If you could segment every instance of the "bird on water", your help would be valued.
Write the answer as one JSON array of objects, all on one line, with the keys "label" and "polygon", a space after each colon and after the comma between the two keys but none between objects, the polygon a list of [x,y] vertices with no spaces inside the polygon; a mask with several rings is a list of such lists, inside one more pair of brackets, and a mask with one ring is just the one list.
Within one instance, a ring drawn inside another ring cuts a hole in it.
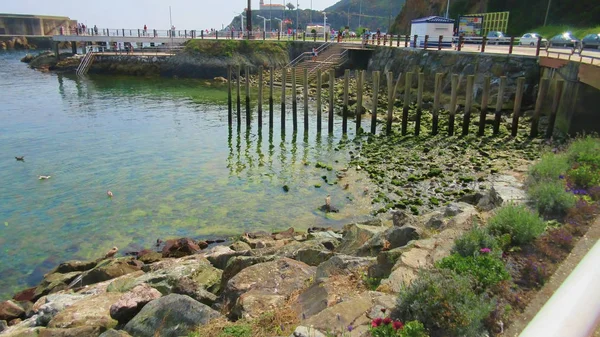
[{"label": "bird on water", "polygon": [[19,156],[15,156],[15,159],[18,161],[23,161],[24,163],[24,156],[20,156],[19,158]]},{"label": "bird on water", "polygon": [[40,175],[38,179],[41,180],[46,180],[51,178],[51,176],[49,175],[45,176],[47,175]]},{"label": "bird on water", "polygon": [[113,196],[113,194],[110,190],[108,191],[107,192],[108,197],[112,198]]}]

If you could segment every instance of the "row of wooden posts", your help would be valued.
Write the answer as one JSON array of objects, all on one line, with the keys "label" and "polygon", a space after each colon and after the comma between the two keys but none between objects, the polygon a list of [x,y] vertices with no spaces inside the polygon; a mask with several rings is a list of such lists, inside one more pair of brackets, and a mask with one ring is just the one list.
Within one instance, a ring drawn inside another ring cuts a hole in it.
[{"label": "row of wooden posts", "polygon": [[[538,135],[539,121],[542,111],[542,107],[547,95],[550,82],[549,78],[544,78],[540,82],[534,113],[531,121],[530,138]],[[392,72],[386,72],[388,93],[386,133],[391,134],[392,128],[393,110],[399,85],[401,81],[402,73],[398,75],[395,85]],[[462,127],[462,136],[468,136],[473,100],[474,75],[467,75],[465,104]],[[405,86],[401,125],[402,136],[407,134],[413,72],[406,72],[405,77]],[[490,96],[490,76],[485,76],[481,101],[478,136],[484,136]],[[513,137],[517,135],[525,78],[520,76],[517,81],[513,111],[511,133]],[[451,78],[451,108],[449,112],[448,136],[454,135],[459,83],[459,75],[453,74]],[[439,118],[443,73],[436,73],[435,78],[432,130],[433,135],[438,134]],[[506,76],[501,76],[494,114],[493,135],[499,134],[504,94],[507,80]],[[549,121],[545,136],[549,139],[552,135],[564,82],[559,79],[556,83]],[[370,130],[371,134],[376,134],[378,97],[380,78],[380,71],[372,71],[373,101]],[[420,134],[425,76],[423,72],[418,73],[417,106],[414,134],[418,136]],[[357,70],[357,77],[356,131],[361,130],[361,123],[363,88],[366,82],[364,70]],[[350,70],[346,69],[344,76],[342,114],[342,133],[347,134],[348,118],[348,106]],[[335,70],[329,69],[328,133],[333,133],[334,111],[334,98]],[[316,125],[318,134],[322,128],[322,72],[318,68],[316,92],[317,118]],[[304,132],[309,130],[308,85],[308,71],[305,67],[303,74]],[[263,68],[260,66],[258,73],[258,127],[263,128]],[[291,94],[292,102],[293,131],[297,132],[297,100],[296,73],[293,67],[291,71],[292,90]],[[286,71],[284,67],[281,78],[281,129],[286,130]],[[246,125],[251,125],[249,68],[245,67],[245,93]],[[228,123],[231,127],[233,123],[232,80],[232,66],[228,70]],[[273,129],[273,83],[274,70],[270,67],[269,78],[269,129]],[[241,128],[241,108],[240,79],[241,67],[237,67],[236,94],[237,102],[237,126]]]}]

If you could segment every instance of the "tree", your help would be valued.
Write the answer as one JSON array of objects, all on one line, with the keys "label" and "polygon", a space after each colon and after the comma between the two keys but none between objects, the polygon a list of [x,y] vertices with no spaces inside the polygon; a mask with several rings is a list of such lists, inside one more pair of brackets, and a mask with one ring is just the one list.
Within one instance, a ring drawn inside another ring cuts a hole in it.
[{"label": "tree", "polygon": [[295,8],[295,6],[290,2],[285,6],[290,10],[294,10]]}]

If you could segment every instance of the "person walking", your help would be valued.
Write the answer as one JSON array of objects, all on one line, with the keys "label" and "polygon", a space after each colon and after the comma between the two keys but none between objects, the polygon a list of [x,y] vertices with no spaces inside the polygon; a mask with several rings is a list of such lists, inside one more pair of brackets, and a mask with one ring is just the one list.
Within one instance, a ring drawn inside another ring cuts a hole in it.
[{"label": "person walking", "polygon": [[143,29],[144,36],[147,36],[147,27],[145,23]]},{"label": "person walking", "polygon": [[98,29],[96,25],[94,25],[94,29],[93,27],[94,33],[96,35],[98,35]]}]

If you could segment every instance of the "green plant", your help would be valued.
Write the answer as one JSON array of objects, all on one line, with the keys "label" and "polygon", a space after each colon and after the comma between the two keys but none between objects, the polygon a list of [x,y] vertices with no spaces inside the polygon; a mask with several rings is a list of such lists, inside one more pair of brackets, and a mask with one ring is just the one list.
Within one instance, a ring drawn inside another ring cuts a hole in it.
[{"label": "green plant", "polygon": [[236,325],[225,327],[219,337],[251,337],[252,335],[252,330],[251,326],[244,324],[242,325]]},{"label": "green plant", "polygon": [[459,254],[464,257],[472,257],[480,254],[480,249],[485,248],[489,248],[492,255],[500,256],[502,252],[499,246],[497,239],[489,233],[486,229],[475,226],[470,230],[457,239],[455,240],[453,252]]},{"label": "green plant", "polygon": [[362,277],[363,281],[363,282],[368,289],[372,290],[376,290],[379,286],[381,282],[382,279],[380,278],[374,277],[370,277],[366,274],[368,273],[363,273]]},{"label": "green plant", "polygon": [[521,271],[521,283],[528,287],[540,287],[545,284],[548,279],[550,275],[544,263],[538,261],[538,260],[535,256],[531,256],[526,259],[523,264]]},{"label": "green plant", "polygon": [[522,205],[509,204],[499,209],[494,216],[489,219],[488,226],[490,232],[497,235],[510,234],[511,244],[518,245],[526,244],[532,241],[544,232],[546,224],[537,213],[530,211],[526,206]]},{"label": "green plant", "polygon": [[[492,256],[487,253],[482,253],[481,255],[464,257],[458,254],[453,254],[439,261],[436,265],[439,268],[444,268],[454,271],[460,275],[467,275],[473,277],[477,284],[484,288],[488,288],[502,281],[511,278],[505,267],[504,263],[496,257]],[[485,252],[486,248],[481,249]]]},{"label": "green plant", "polygon": [[577,139],[570,144],[566,152],[569,159],[571,163],[576,163],[594,165],[592,166],[600,167],[600,139],[590,136],[586,136]]},{"label": "green plant", "polygon": [[399,294],[399,303],[393,316],[405,320],[419,320],[432,333],[438,332],[445,336],[481,336],[484,330],[483,319],[487,317],[496,305],[483,294],[477,294],[473,291],[471,283],[468,277],[459,275],[449,270],[420,270],[418,276],[409,286],[402,289]]},{"label": "green plant", "polygon": [[404,326],[400,331],[400,337],[428,337],[427,331],[426,330],[424,326],[421,322],[414,320],[415,321],[410,321],[404,324]]},{"label": "green plant", "polygon": [[562,154],[546,153],[541,158],[538,162],[530,167],[529,171],[529,175],[533,180],[534,184],[543,181],[553,181],[559,179],[559,176],[565,173],[571,166],[566,155]]},{"label": "green plant", "polygon": [[600,183],[600,170],[597,169],[590,165],[585,164],[581,165],[577,165],[566,173],[569,181],[573,183],[575,187],[583,188],[587,188],[591,187],[596,186]]},{"label": "green plant", "polygon": [[535,184],[529,188],[528,193],[531,199],[539,212],[543,214],[565,214],[567,210],[575,205],[576,197],[571,193],[566,191],[562,181],[556,181],[554,182],[547,182]]},{"label": "green plant", "polygon": [[384,318],[377,318],[372,320],[371,325],[369,331],[372,337],[391,337],[400,336],[400,332],[403,328],[404,324],[398,320],[393,320],[389,317]]}]

